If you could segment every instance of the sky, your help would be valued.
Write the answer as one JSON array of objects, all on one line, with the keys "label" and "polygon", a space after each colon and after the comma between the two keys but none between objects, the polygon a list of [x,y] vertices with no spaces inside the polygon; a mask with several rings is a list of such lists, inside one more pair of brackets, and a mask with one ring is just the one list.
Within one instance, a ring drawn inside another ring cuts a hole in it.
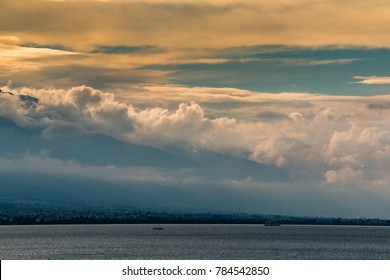
[{"label": "sky", "polygon": [[239,211],[279,214],[390,218],[390,176],[388,172],[390,161],[390,27],[390,2],[385,0],[282,0],[278,1],[196,0],[2,0],[0,4],[0,165],[0,177],[5,183],[0,191],[6,199],[57,199],[60,192],[62,198],[83,203],[109,203],[167,210],[194,211]]}]

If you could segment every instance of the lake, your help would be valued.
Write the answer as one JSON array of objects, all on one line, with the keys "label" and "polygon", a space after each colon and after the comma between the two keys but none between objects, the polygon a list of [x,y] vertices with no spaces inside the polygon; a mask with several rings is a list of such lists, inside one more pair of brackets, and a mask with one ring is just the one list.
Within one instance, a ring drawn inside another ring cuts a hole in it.
[{"label": "lake", "polygon": [[[331,259],[335,260],[344,259],[390,259],[390,227],[354,226],[313,226],[283,225],[279,227],[256,225],[147,225],[40,225],[24,226],[0,226],[0,260],[13,259],[17,260],[28,259],[92,259],[137,259],[141,260],[152,259],[231,259],[242,260],[249,259],[294,260],[315,259],[320,260]],[[156,227],[162,227],[164,230],[152,230]]]}]

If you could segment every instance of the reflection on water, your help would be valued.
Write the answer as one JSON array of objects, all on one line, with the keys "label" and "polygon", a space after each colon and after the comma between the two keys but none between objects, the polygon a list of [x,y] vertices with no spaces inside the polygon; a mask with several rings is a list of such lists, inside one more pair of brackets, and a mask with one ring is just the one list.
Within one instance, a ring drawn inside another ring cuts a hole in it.
[{"label": "reflection on water", "polygon": [[[390,227],[325,226],[295,226],[265,227],[261,225],[111,225],[55,225],[49,226],[36,225],[32,226],[0,226],[0,259],[390,259]],[[157,227],[163,227],[164,230],[152,230]]]}]

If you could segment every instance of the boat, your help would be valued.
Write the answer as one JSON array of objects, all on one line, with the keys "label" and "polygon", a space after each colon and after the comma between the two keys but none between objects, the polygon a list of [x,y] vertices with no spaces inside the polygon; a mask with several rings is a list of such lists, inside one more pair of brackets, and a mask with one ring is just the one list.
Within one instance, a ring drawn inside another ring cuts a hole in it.
[{"label": "boat", "polygon": [[153,227],[153,230],[164,230],[164,228],[162,227]]}]

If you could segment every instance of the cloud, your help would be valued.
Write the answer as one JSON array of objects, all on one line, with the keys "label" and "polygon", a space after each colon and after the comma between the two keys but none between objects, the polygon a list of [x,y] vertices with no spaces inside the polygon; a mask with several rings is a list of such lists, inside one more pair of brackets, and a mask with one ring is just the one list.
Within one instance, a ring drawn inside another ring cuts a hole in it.
[{"label": "cloud", "polygon": [[70,52],[73,52],[74,50],[64,46],[60,45],[41,45],[33,43],[28,43],[20,45],[20,47],[30,48],[47,49],[58,50]]},{"label": "cloud", "polygon": [[158,47],[154,46],[99,46],[92,50],[92,53],[96,53],[115,54],[130,54],[139,53],[148,54],[152,53],[157,52],[159,51]]},{"label": "cloud", "polygon": [[[137,52],[138,56],[136,55],[131,58],[119,54],[114,56],[102,53],[85,53],[77,52],[61,45],[47,45],[25,44],[22,46],[14,46],[12,45],[0,46],[0,52],[2,56],[0,63],[0,78],[7,80],[13,80],[14,84],[19,86],[24,85],[38,87],[47,87],[51,86],[62,87],[68,87],[77,84],[88,84],[101,89],[110,88],[137,83],[159,83],[166,80],[166,74],[161,71],[154,71],[138,70],[134,69],[141,63],[145,63],[148,60],[153,58],[148,57],[140,59],[139,56],[144,56],[142,52]],[[112,57],[107,60],[107,56]],[[130,63],[134,67],[129,67]]]},{"label": "cloud", "polygon": [[16,36],[0,36],[0,44],[17,44],[20,40],[20,38]]},{"label": "cloud", "polygon": [[42,136],[47,138],[58,137],[65,137],[63,136],[71,137],[77,135],[82,135],[90,133],[87,129],[77,124],[73,123],[53,123],[55,124],[51,125],[43,130],[42,135]]},{"label": "cloud", "polygon": [[390,77],[386,77],[370,76],[355,76],[352,78],[360,80],[358,81],[353,83],[356,83],[370,85],[377,85],[386,84],[390,84]]},{"label": "cloud", "polygon": [[267,120],[271,121],[274,120],[278,120],[287,118],[287,116],[281,113],[270,111],[263,111],[255,116],[262,120]]},{"label": "cloud", "polygon": [[[19,100],[9,95],[1,95],[0,111],[2,116],[7,116],[23,127],[40,129],[46,138],[61,137],[65,134],[78,135],[93,133],[101,133],[125,142],[149,146],[169,151],[173,147],[181,147],[188,151],[205,151],[247,159],[279,168],[297,180],[309,180],[345,184],[355,177],[361,179],[361,185],[371,185],[375,181],[390,181],[386,167],[386,159],[390,144],[389,117],[387,111],[377,112],[367,107],[367,104],[385,104],[389,96],[356,97],[319,95],[291,93],[271,94],[253,92],[234,89],[192,88],[170,86],[160,87],[134,87],[132,92],[117,94],[97,90],[90,87],[80,86],[68,90],[50,89],[17,88],[13,91],[17,94],[31,95],[39,99],[38,106],[29,108],[23,107]],[[273,117],[272,123],[258,118],[262,111]]]},{"label": "cloud", "polygon": [[[0,164],[2,171],[14,173],[23,170],[23,175],[30,174],[52,175],[68,177],[78,177],[91,178],[113,182],[119,181],[120,182],[152,182],[165,183],[174,182],[171,174],[157,170],[153,168],[143,167],[117,167],[112,165],[104,166],[98,166],[90,164],[81,164],[77,162],[69,160],[65,161],[60,159],[51,157],[49,153],[43,150],[40,154],[23,154],[17,157],[0,157]],[[178,181],[180,180],[177,175]]]},{"label": "cloud", "polygon": [[337,171],[333,170],[330,170],[325,173],[326,182],[330,184],[340,184],[342,185],[350,183],[360,183],[364,176],[362,171],[360,170],[353,170],[350,166],[346,166]]},{"label": "cloud", "polygon": [[[281,58],[283,57],[277,58],[278,57],[271,58],[263,57],[265,58],[258,57],[260,58],[247,58],[235,59],[237,60],[231,59],[230,61],[233,62],[249,63],[254,62],[275,63],[287,66],[319,66],[333,64],[343,64],[352,63],[360,60],[356,58],[348,59],[324,59],[292,58]],[[225,62],[229,62],[226,58]]]},{"label": "cloud", "polygon": [[28,41],[27,43],[9,44],[0,44],[0,52],[3,58],[0,62],[0,79],[14,81],[15,86],[30,86],[38,88],[47,87],[67,88],[82,84],[105,90],[117,91],[136,85],[154,85],[179,84],[214,87],[231,87],[273,92],[289,91],[328,92],[332,94],[376,94],[383,93],[383,88],[376,87],[368,92],[366,88],[348,82],[356,68],[377,68],[378,62],[385,60],[389,54],[389,50],[357,47],[337,46],[306,47],[300,46],[263,45],[220,48],[215,47],[178,49],[156,45],[106,45],[93,45],[87,48],[79,48],[68,46],[62,42],[42,44]]},{"label": "cloud", "polygon": [[367,104],[367,108],[370,109],[375,110],[390,109],[390,102],[386,102],[388,103],[371,103]]},{"label": "cloud", "polygon": [[[167,211],[222,211],[235,212],[239,209],[246,212],[270,214],[340,216],[359,217],[363,215],[367,217],[385,217],[388,209],[388,202],[385,198],[386,192],[382,191],[382,196],[378,198],[375,193],[357,188],[350,190],[346,185],[336,188],[322,186],[314,183],[259,183],[250,176],[239,179],[212,180],[185,172],[165,170],[143,167],[127,167],[83,165],[73,161],[66,161],[53,158],[45,152],[36,155],[26,154],[16,157],[0,157],[0,177],[8,183],[0,188],[0,192],[11,199],[16,198],[20,201],[43,201],[47,203],[55,202],[76,203],[91,205],[131,205],[135,208],[160,209]],[[383,182],[379,180],[375,183],[383,190]],[[53,181],[57,182],[54,187]]]},{"label": "cloud", "polygon": [[[71,47],[82,48],[89,48],[94,45],[131,45],[135,42],[141,45],[156,45],[177,48],[203,48],[214,47],[223,48],[228,46],[266,44],[315,45],[353,45],[390,46],[386,28],[388,3],[378,0],[367,2],[362,0],[356,1],[303,1],[299,0],[271,2],[245,1],[176,1],[46,1],[41,5],[36,5],[36,1],[24,1],[23,5],[10,0],[4,0],[1,4],[0,20],[3,32],[17,36],[24,41],[50,45],[64,42]],[[65,14],[64,11],[73,11]]]},{"label": "cloud", "polygon": [[[14,95],[0,94],[0,127],[4,143],[0,149],[0,165],[3,172],[14,173],[23,169],[23,174],[48,174],[70,178],[93,178],[122,186],[142,184],[159,184],[149,190],[159,192],[167,186],[169,190],[184,188],[198,193],[207,194],[207,189],[230,196],[232,188],[235,194],[263,197],[276,203],[289,193],[288,203],[293,206],[303,202],[299,197],[314,196],[315,206],[322,194],[337,196],[339,192],[357,195],[360,201],[364,201],[363,193],[380,194],[383,199],[389,197],[386,187],[390,181],[388,171],[390,152],[389,112],[385,110],[380,112],[367,108],[367,104],[381,104],[389,101],[390,96],[350,97],[291,93],[271,94],[246,91],[230,88],[225,89],[176,87],[169,85],[163,87],[138,86],[126,93],[116,94],[84,86],[67,89],[54,89],[14,88]],[[29,95],[39,99],[37,107],[25,107],[16,95]],[[125,150],[116,150],[114,156],[109,157],[99,150],[114,151],[110,145],[120,148],[125,144],[134,145]],[[273,117],[272,121],[265,121],[257,116],[264,112]],[[25,133],[23,138],[13,138],[12,129],[17,133]],[[6,119],[11,119],[17,124],[14,128]],[[160,94],[161,104],[155,102]],[[158,164],[158,158],[163,159],[163,164]],[[329,198],[328,206],[335,202]],[[266,211],[277,208],[265,207]],[[143,157],[156,160],[147,161]]]}]

